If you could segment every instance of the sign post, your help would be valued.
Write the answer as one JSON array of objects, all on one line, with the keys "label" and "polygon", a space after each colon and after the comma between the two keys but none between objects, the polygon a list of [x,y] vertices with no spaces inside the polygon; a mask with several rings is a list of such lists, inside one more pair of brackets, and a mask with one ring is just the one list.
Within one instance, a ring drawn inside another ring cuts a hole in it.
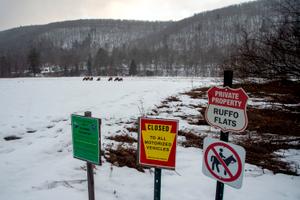
[{"label": "sign post", "polygon": [[84,113],[84,116],[74,115],[71,116],[72,126],[73,151],[73,156],[78,159],[86,161],[87,167],[87,172],[88,192],[89,200],[95,200],[94,183],[93,164],[101,165],[100,154],[100,125],[101,123],[100,119],[90,117],[93,115],[88,111]]},{"label": "sign post", "polygon": [[[227,70],[225,70],[224,73],[224,78],[223,85],[224,87],[229,86],[227,87],[232,87],[233,73],[233,71]],[[217,180],[216,191],[216,195],[215,200],[223,200],[224,190],[224,184],[218,181]],[[228,142],[228,137],[229,139],[228,132],[225,132],[221,131],[220,138],[220,140],[227,142]]]},{"label": "sign post", "polygon": [[153,173],[155,173],[154,182],[154,200],[160,200],[161,194],[161,170],[162,172],[161,168],[155,168],[155,172]]},{"label": "sign post", "polygon": [[176,120],[157,119],[147,118],[141,117],[143,118],[139,118],[139,128],[138,151],[138,163],[141,165],[151,167],[155,167],[154,186],[154,200],[160,200],[161,192],[161,168],[170,169],[175,170],[176,154],[176,145],[178,130],[178,121]]},{"label": "sign post", "polygon": [[[207,122],[212,126],[221,129],[220,140],[228,143],[228,131],[239,132],[243,131],[246,129],[248,122],[246,111],[246,108],[248,97],[244,90],[242,88],[236,89],[232,89],[233,71],[229,70],[224,70],[224,79],[223,88],[213,87],[208,90],[208,108],[206,109],[205,116]],[[216,191],[216,195],[215,200],[222,200],[224,192],[224,185],[221,181],[217,181]]]}]

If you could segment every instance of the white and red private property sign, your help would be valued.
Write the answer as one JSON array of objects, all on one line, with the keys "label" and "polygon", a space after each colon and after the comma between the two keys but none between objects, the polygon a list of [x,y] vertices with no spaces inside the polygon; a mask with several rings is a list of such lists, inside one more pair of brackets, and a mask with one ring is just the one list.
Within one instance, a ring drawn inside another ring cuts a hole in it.
[{"label": "white and red private property sign", "polygon": [[246,93],[242,88],[234,89],[227,87],[218,87],[214,86],[208,90],[208,108],[206,109],[205,116],[206,120],[211,126],[219,128],[223,131],[228,132],[226,131],[240,132],[245,130],[248,124],[248,120],[246,112],[247,101],[249,97]]}]

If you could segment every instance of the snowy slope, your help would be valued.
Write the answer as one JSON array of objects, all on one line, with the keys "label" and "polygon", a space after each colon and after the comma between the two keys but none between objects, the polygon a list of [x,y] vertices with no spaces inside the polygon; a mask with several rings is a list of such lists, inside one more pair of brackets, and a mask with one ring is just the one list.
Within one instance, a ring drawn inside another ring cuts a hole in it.
[{"label": "snowy slope", "polygon": [[[213,78],[200,78],[192,80],[188,78],[125,78],[124,82],[107,82],[104,77],[101,82],[84,82],[79,78],[21,78],[19,79],[0,79],[0,94],[1,98],[0,111],[0,199],[6,200],[65,199],[87,199],[86,172],[83,170],[85,163],[72,157],[72,148],[70,118],[70,114],[74,113],[81,114],[85,111],[90,110],[94,116],[102,119],[102,147],[112,142],[105,138],[109,132],[113,132],[118,129],[117,123],[136,118],[142,114],[148,112],[163,99],[167,97],[189,89],[193,86],[206,86],[214,84]],[[214,199],[215,187],[215,181],[203,175],[201,171],[202,163],[202,150],[194,148],[184,148],[178,145],[176,172],[163,169],[162,184],[162,199],[169,200],[179,200]],[[103,166],[97,166],[95,178],[96,199],[148,200],[153,199],[153,173],[150,169],[143,173],[131,168],[112,166],[103,159]],[[275,175],[268,171],[263,171],[258,167],[247,164],[244,181],[242,189],[238,190],[225,186],[225,199],[238,200],[268,199],[277,200],[295,200],[300,199],[300,177],[279,174]],[[21,138],[17,140],[5,141],[4,137],[13,135]]]}]

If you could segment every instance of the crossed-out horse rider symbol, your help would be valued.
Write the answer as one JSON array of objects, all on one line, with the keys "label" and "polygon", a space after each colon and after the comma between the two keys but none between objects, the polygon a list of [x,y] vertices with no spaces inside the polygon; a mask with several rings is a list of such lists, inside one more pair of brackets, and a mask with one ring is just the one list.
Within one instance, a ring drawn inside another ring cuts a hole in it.
[{"label": "crossed-out horse rider symbol", "polygon": [[[233,155],[230,155],[230,156],[226,158],[223,154],[223,150],[221,147],[219,150],[219,155],[227,166],[236,162],[236,160]],[[218,158],[214,155],[212,155],[211,158],[212,166],[212,170],[214,171],[216,167],[217,172],[220,173],[219,165],[221,164],[221,163]],[[223,166],[224,170],[224,175],[228,174],[227,173],[224,167]]]}]

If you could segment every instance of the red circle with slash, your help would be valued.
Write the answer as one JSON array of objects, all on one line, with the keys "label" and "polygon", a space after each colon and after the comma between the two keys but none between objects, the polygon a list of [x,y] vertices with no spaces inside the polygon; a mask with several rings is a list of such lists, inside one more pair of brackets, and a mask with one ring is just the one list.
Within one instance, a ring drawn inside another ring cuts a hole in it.
[{"label": "red circle with slash", "polygon": [[[238,179],[240,176],[242,172],[242,163],[240,158],[237,152],[229,145],[225,143],[220,142],[216,142],[208,146],[205,151],[204,156],[205,163],[206,167],[209,171],[216,179],[226,182],[232,182]],[[224,148],[227,148],[235,157],[237,161],[237,166],[238,164],[237,171],[234,173],[232,173],[223,160],[220,156],[215,149],[215,147],[217,147],[220,146]],[[223,177],[220,175],[214,172],[210,166],[208,160],[208,154],[211,150],[212,151],[214,156],[216,157],[222,166],[229,176],[230,177]]]}]

